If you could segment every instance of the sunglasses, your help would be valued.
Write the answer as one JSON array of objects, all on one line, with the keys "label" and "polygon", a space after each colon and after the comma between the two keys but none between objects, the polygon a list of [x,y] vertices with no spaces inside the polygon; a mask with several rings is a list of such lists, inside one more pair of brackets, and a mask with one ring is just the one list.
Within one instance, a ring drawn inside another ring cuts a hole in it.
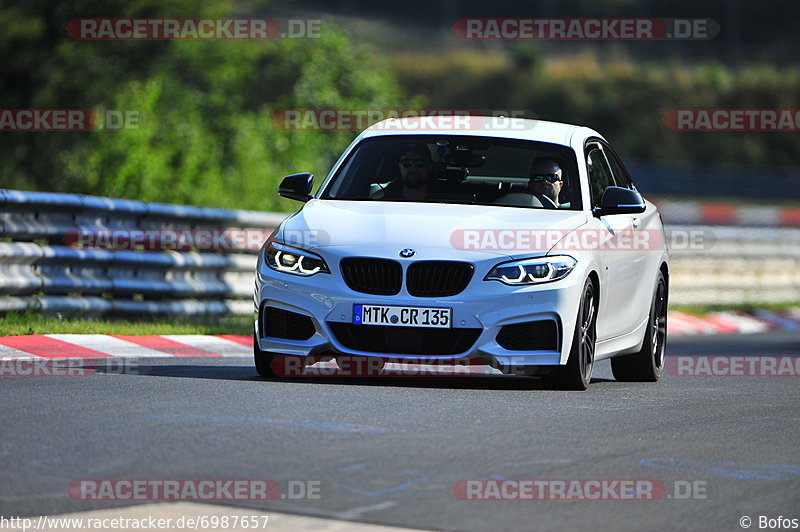
[{"label": "sunglasses", "polygon": [[531,181],[536,182],[540,182],[547,181],[553,183],[561,181],[561,177],[556,174],[538,174],[531,177]]},{"label": "sunglasses", "polygon": [[401,159],[399,162],[401,166],[405,168],[409,168],[413,167],[420,168],[427,166],[429,163],[429,161],[425,159]]}]

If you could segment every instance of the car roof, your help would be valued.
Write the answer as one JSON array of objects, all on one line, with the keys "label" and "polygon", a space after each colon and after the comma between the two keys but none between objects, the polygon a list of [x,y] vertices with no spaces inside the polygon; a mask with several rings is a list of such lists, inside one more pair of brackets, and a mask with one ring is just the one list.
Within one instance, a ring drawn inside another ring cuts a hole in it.
[{"label": "car roof", "polygon": [[390,118],[377,123],[369,127],[359,136],[359,140],[371,137],[394,135],[422,135],[437,134],[500,137],[553,143],[570,146],[572,139],[576,134],[584,138],[602,136],[592,129],[582,126],[555,122],[498,116],[484,116],[464,115],[458,116],[450,115],[444,115],[420,117]]}]

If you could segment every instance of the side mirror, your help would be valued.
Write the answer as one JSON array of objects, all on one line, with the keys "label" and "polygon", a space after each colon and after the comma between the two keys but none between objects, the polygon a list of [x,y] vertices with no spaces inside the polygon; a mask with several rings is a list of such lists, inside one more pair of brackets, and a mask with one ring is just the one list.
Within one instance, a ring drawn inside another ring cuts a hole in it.
[{"label": "side mirror", "polygon": [[633,214],[642,213],[646,210],[646,206],[642,197],[637,191],[619,187],[611,186],[605,190],[601,199],[601,206],[594,211],[595,216],[599,216],[619,214]]},{"label": "side mirror", "polygon": [[306,202],[311,198],[311,192],[313,185],[313,175],[309,173],[300,173],[287,176],[282,181],[278,189],[279,195],[286,198],[299,201]]}]

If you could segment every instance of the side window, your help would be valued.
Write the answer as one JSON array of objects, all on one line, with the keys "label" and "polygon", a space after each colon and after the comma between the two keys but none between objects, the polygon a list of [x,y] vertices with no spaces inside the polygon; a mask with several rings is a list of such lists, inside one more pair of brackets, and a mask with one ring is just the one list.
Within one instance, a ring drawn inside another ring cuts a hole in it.
[{"label": "side window", "polygon": [[617,186],[635,190],[635,189],[628,173],[622,163],[613,151],[609,149],[605,149],[604,152],[612,169]]},{"label": "side window", "polygon": [[589,178],[591,199],[593,207],[599,207],[603,193],[608,186],[616,186],[613,175],[601,148],[595,144],[590,146],[587,155],[587,166]]}]

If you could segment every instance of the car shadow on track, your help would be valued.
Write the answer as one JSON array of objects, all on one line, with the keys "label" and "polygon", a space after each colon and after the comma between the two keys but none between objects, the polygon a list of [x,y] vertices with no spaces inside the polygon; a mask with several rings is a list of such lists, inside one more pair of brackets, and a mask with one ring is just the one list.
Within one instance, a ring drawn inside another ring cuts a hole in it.
[{"label": "car shadow on track", "polygon": [[[480,376],[454,376],[370,377],[314,377],[292,378],[256,378],[256,380],[267,382],[284,382],[326,384],[331,385],[399,387],[450,389],[497,390],[525,390],[566,391],[555,383],[547,379],[535,377],[525,377],[506,375],[484,375]],[[606,381],[606,379],[593,379],[592,384]]]},{"label": "car shadow on track", "polygon": [[[545,378],[492,374],[439,374],[360,377],[315,375],[309,376],[264,378],[257,375],[254,368],[250,365],[180,364],[161,364],[144,361],[126,360],[122,362],[91,361],[82,367],[97,374],[112,374],[141,376],[259,382],[265,385],[276,384],[321,384],[326,385],[400,387],[456,389],[521,390],[562,390],[557,384]],[[615,381],[601,378],[592,378],[592,384]]]}]

